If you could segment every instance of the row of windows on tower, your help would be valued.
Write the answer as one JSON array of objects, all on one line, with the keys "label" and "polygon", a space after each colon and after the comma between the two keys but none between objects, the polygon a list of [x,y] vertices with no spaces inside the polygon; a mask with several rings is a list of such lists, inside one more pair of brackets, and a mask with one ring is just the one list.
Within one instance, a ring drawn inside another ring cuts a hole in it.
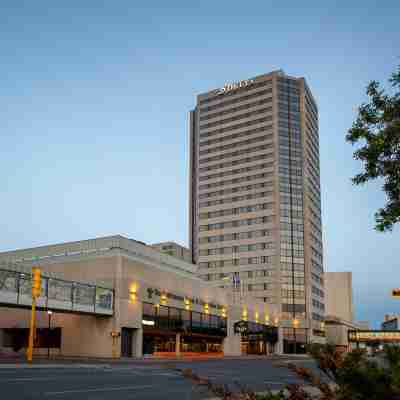
[{"label": "row of windows on tower", "polygon": [[258,243],[242,245],[226,247],[215,248],[209,249],[200,249],[199,254],[201,256],[217,255],[230,254],[263,250],[275,249],[275,242],[266,242],[268,243],[262,242],[264,243]]},{"label": "row of windows on tower", "polygon": [[262,216],[264,217],[260,217],[229,221],[216,223],[204,225],[200,225],[200,231],[206,231],[219,229],[223,229],[237,227],[248,225],[253,225],[272,222],[274,218],[274,216]]},{"label": "row of windows on tower", "polygon": [[[274,157],[274,156],[273,152],[269,151],[268,151],[256,156],[243,158],[238,160],[228,161],[206,167],[199,168],[199,172],[203,172],[212,171],[224,168],[237,166],[237,165],[263,160],[270,159],[271,161]],[[271,150],[273,148],[268,146],[270,151]]]},{"label": "row of windows on tower", "polygon": [[228,132],[233,132],[240,129],[247,128],[264,123],[272,121],[273,119],[272,115],[269,115],[264,117],[258,118],[226,127],[213,130],[214,131],[206,132],[201,132],[200,135],[200,139],[204,139],[207,138]]},{"label": "row of windows on tower", "polygon": [[233,258],[222,260],[213,261],[205,262],[199,262],[199,268],[220,268],[236,266],[243,265],[266,264],[271,264],[273,260],[273,256],[258,256],[256,257],[237,258],[231,259]]},{"label": "row of windows on tower", "polygon": [[274,162],[273,161],[266,163],[262,163],[255,165],[226,171],[223,171],[216,173],[204,176],[199,176],[199,181],[210,180],[210,179],[219,178],[239,174],[246,173],[254,171],[272,167],[274,166]]},{"label": "row of windows on tower", "polygon": [[[264,173],[260,173],[253,175],[245,176],[243,177],[226,180],[216,182],[212,183],[199,185],[199,190],[205,189],[209,189],[227,185],[236,184],[245,182],[249,182],[253,180],[269,178],[273,177],[272,171],[271,173],[263,172]],[[200,193],[198,198],[203,198],[208,197],[208,195]]]},{"label": "row of windows on tower", "polygon": [[[229,153],[225,153],[206,158],[199,159],[199,165],[203,164],[224,159],[240,156],[247,154],[254,153],[263,150],[269,149],[274,147],[273,141],[268,140],[264,140],[262,144],[258,144],[257,146],[240,149],[234,151]],[[209,167],[199,168],[199,171],[207,171]]]},{"label": "row of windows on tower", "polygon": [[250,102],[216,112],[212,113],[201,113],[199,118],[200,122],[200,127],[206,126],[209,124],[204,124],[204,122],[214,118],[219,118],[223,117],[223,116],[250,109],[255,107],[260,106],[267,104],[272,103],[272,96],[263,99],[261,95],[257,96],[255,101]]},{"label": "row of windows on tower", "polygon": [[225,234],[205,237],[199,237],[199,243],[201,244],[208,243],[212,243],[226,241],[230,241],[261,237],[268,236],[272,236],[272,230],[261,229],[261,230],[250,231],[242,232],[238,232]]},{"label": "row of windows on tower", "polygon": [[[271,133],[266,134],[266,128],[258,128],[253,132],[249,132],[244,136],[248,139],[241,141],[232,143],[218,146],[211,147],[203,150],[200,150],[204,147],[203,144],[204,142],[200,143],[200,147],[199,156],[206,155],[217,152],[224,151],[232,149],[236,149],[248,146],[252,144],[258,143],[270,140],[273,138],[273,134]],[[262,133],[262,135],[254,136],[256,137],[248,138],[250,133]],[[203,158],[200,158],[200,163],[202,162]]]},{"label": "row of windows on tower", "polygon": [[272,202],[267,203],[263,203],[254,205],[244,206],[234,208],[208,212],[200,213],[199,218],[200,220],[219,217],[239,214],[244,213],[255,212],[274,208]]},{"label": "row of windows on tower", "polygon": [[205,154],[201,151],[207,152],[211,151],[216,148],[217,149],[224,146],[218,146],[207,148],[207,146],[212,146],[218,143],[222,143],[226,142],[230,143],[234,140],[240,138],[245,138],[249,140],[254,135],[262,133],[263,135],[260,137],[268,137],[272,135],[273,125],[269,123],[270,124],[262,124],[256,128],[253,128],[223,136],[205,140],[200,140],[199,145],[200,149],[206,149],[204,150],[200,150],[199,154]]},{"label": "row of windows on tower", "polygon": [[230,198],[226,198],[201,202],[200,201],[199,206],[200,208],[207,207],[224,204],[228,204],[241,201],[258,199],[272,196],[273,195],[273,191],[264,191],[266,192],[255,193],[238,196],[235,196]]},{"label": "row of windows on tower", "polygon": [[238,193],[262,188],[269,187],[273,186],[273,183],[270,179],[269,181],[259,182],[259,183],[241,186],[234,187],[232,188],[222,189],[217,191],[199,194],[199,199],[209,198],[219,196],[221,196],[234,193]]}]

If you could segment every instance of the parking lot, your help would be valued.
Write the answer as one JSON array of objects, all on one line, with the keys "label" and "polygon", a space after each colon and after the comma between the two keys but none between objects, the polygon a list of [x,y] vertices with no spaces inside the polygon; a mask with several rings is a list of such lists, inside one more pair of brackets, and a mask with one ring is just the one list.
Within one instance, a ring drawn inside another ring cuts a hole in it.
[{"label": "parking lot", "polygon": [[[230,388],[247,387],[257,391],[263,391],[267,388],[274,389],[282,388],[288,383],[302,383],[284,366],[288,359],[244,359],[223,359],[169,362],[161,362],[97,363],[66,363],[54,362],[50,364],[37,364],[30,366],[23,365],[17,366],[10,364],[0,364],[0,384],[2,396],[7,399],[47,399],[51,400],[82,399],[111,399],[115,400],[124,399],[204,399],[212,397],[202,386],[195,385],[188,379],[183,376],[181,370],[190,369],[201,377],[210,379],[214,382],[229,385]],[[302,364],[312,366],[312,362],[305,360],[296,360]]]}]

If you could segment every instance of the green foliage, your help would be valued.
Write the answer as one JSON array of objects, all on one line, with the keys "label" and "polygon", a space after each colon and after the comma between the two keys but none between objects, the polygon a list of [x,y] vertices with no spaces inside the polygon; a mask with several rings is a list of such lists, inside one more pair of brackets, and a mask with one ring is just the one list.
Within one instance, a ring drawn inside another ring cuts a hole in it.
[{"label": "green foliage", "polygon": [[313,357],[316,362],[319,369],[332,380],[337,379],[338,375],[338,369],[342,362],[342,358],[339,352],[337,352],[335,345],[331,344],[327,344],[323,345],[314,343],[307,346],[307,352]]},{"label": "green foliage", "polygon": [[377,362],[369,361],[363,351],[356,351],[349,354],[345,357],[341,368],[340,368],[336,382],[340,388],[338,398],[345,400],[357,399],[380,400],[387,398],[393,398],[386,395],[392,395],[390,374],[383,368],[378,366]]},{"label": "green foliage", "polygon": [[[319,368],[325,375],[331,384],[323,381],[308,369],[291,366],[289,367],[312,386],[318,389],[321,394],[320,399],[327,400],[400,400],[400,347],[386,346],[384,357],[380,362],[368,360],[365,350],[356,350],[344,356],[338,352],[330,345],[314,345],[309,348],[309,352],[316,361]],[[288,399],[305,400],[311,398],[306,394],[291,398],[291,392]]]},{"label": "green foliage", "polygon": [[202,387],[209,393],[220,399],[227,400],[400,400],[400,347],[386,346],[380,362],[369,360],[364,350],[356,350],[347,354],[343,354],[337,351],[334,345],[326,344],[327,345],[313,344],[308,347],[308,352],[315,360],[319,369],[323,373],[322,377],[307,368],[300,367],[295,364],[289,364],[288,368],[293,371],[305,381],[304,385],[294,384],[288,385],[285,391],[274,393],[270,391],[260,394],[250,389],[242,387],[238,384],[239,391],[232,391],[225,385],[218,385],[207,379],[201,378],[190,369],[181,370],[183,376],[192,381],[194,385]]},{"label": "green foliage", "polygon": [[283,391],[279,391],[281,392],[275,393],[269,392],[265,394],[256,394],[255,396],[255,400],[282,400],[286,399],[285,395],[284,395]]},{"label": "green foliage", "polygon": [[388,363],[392,381],[394,386],[400,388],[400,347],[396,346],[385,346],[385,352],[386,358]]},{"label": "green foliage", "polygon": [[400,221],[400,65],[398,71],[393,74],[389,81],[394,89],[394,95],[386,94],[377,81],[370,82],[366,92],[370,99],[369,103],[363,104],[359,107],[357,118],[346,136],[346,140],[352,144],[363,142],[362,146],[354,152],[354,158],[363,162],[364,166],[364,172],[357,174],[352,180],[354,184],[359,185],[381,177],[384,181],[383,189],[387,197],[387,202],[385,206],[377,211],[375,215],[376,223],[375,229],[382,232],[392,230],[394,225]]}]

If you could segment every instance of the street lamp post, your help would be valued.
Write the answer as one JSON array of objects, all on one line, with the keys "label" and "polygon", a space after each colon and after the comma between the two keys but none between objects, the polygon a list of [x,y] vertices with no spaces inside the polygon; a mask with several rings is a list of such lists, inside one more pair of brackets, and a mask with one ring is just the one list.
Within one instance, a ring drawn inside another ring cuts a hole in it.
[{"label": "street lamp post", "polygon": [[47,337],[48,351],[48,358],[50,358],[50,337],[51,321],[52,311],[50,310],[47,311],[48,317],[48,333]]}]

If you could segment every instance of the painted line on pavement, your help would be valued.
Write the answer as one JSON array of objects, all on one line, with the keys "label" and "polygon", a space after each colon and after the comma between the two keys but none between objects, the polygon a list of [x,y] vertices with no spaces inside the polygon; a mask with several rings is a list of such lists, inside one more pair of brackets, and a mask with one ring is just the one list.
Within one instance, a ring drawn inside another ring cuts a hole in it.
[{"label": "painted line on pavement", "polygon": [[55,378],[47,377],[36,377],[34,378],[17,378],[0,380],[0,383],[14,382],[27,381],[45,381],[53,379],[60,379],[60,377],[53,377]]},{"label": "painted line on pavement", "polygon": [[63,391],[49,392],[45,392],[44,395],[49,396],[56,395],[60,395],[74,393],[87,393],[94,392],[115,391],[119,391],[136,389],[140,389],[151,388],[155,386],[153,385],[144,385],[140,386],[127,386],[113,387],[109,387],[90,389],[85,389],[69,390]]},{"label": "painted line on pavement", "polygon": [[[69,379],[73,376],[70,374],[62,376],[58,375],[58,376],[34,377],[29,377],[13,378],[5,377],[5,379],[1,379],[1,374],[0,377],[0,383],[8,383],[30,381],[44,381],[65,379]],[[126,377],[128,376],[147,377],[163,376],[168,377],[180,377],[180,374],[166,373],[146,374],[129,371],[124,372],[126,373],[122,373],[114,374],[118,377]],[[92,378],[98,379],[100,377],[97,375],[90,376],[84,375],[84,376],[80,375],[78,376],[85,379]],[[108,378],[111,376],[107,374],[103,378]]]}]

